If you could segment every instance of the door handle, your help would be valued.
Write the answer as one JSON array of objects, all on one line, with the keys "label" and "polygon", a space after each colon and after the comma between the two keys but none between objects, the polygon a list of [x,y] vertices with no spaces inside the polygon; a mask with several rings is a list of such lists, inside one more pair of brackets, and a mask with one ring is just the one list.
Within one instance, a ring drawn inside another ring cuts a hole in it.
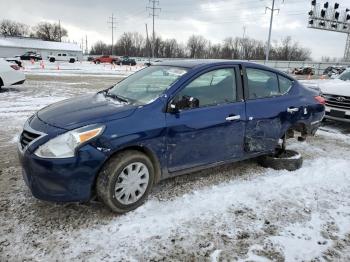
[{"label": "door handle", "polygon": [[289,108],[287,108],[287,112],[290,113],[298,112],[299,110],[299,108],[291,107]]},{"label": "door handle", "polygon": [[239,120],[241,117],[240,115],[232,115],[234,116],[230,116],[226,117],[226,120],[229,121]]}]

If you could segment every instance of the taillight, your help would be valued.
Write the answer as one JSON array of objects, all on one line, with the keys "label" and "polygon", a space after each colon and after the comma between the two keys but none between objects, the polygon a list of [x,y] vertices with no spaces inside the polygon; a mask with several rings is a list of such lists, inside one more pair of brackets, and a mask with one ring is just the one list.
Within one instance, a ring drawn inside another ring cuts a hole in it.
[{"label": "taillight", "polygon": [[325,105],[326,103],[325,97],[324,99],[322,96],[317,96],[315,97],[314,97],[316,101],[320,104]]},{"label": "taillight", "polygon": [[17,65],[11,65],[9,66],[15,70],[20,70],[20,67]]}]

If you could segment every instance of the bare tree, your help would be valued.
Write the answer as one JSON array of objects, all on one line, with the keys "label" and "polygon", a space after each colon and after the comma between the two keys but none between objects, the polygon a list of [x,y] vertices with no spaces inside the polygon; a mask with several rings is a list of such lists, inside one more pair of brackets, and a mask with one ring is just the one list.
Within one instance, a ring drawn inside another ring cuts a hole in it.
[{"label": "bare tree", "polygon": [[187,46],[188,49],[190,54],[190,58],[203,58],[204,56],[206,46],[208,42],[203,36],[199,36],[193,35],[188,39]]},{"label": "bare tree", "polygon": [[168,39],[164,41],[164,56],[167,57],[177,57],[177,52],[179,48],[179,46],[176,40],[177,39]]},{"label": "bare tree", "polygon": [[228,37],[223,40],[222,54],[222,58],[229,59],[237,59],[239,56],[239,42],[237,38]]},{"label": "bare tree", "polygon": [[133,44],[133,40],[132,33],[128,32],[124,32],[118,41],[116,45],[117,50],[117,54],[122,55],[126,55],[130,56],[132,55],[131,53]]},{"label": "bare tree", "polygon": [[272,52],[271,58],[277,60],[283,60],[294,61],[298,60],[302,61],[306,60],[311,58],[310,57],[311,51],[308,49],[299,47],[299,43],[297,42],[293,42],[291,37],[287,36],[279,42],[275,42],[273,47]]},{"label": "bare tree", "polygon": [[111,51],[111,47],[101,41],[97,41],[92,47],[90,53],[92,55],[109,55]]},{"label": "bare tree", "polygon": [[[243,38],[235,37],[237,38],[229,37],[224,39],[222,43],[212,43],[201,36],[192,35],[188,40],[186,45],[178,43],[176,39],[170,39],[162,40],[161,36],[156,36],[155,43],[155,56],[161,58],[183,58],[187,57],[194,58],[218,58],[232,59],[263,60],[265,57],[265,43],[262,41],[247,37]],[[142,35],[138,33],[124,32],[117,43],[114,47],[117,54],[121,55],[145,57],[149,56],[149,46]],[[280,60],[303,60],[310,59],[310,50],[300,47],[297,42],[293,42],[291,38],[288,37],[279,42],[275,42],[271,49],[271,59]],[[99,41],[92,49],[91,54],[108,54],[111,52],[105,51],[108,46]]]},{"label": "bare tree", "polygon": [[57,23],[42,22],[35,26],[34,29],[34,33],[36,37],[46,41],[60,41],[62,37],[64,37],[68,36],[68,31],[64,28],[63,28]]},{"label": "bare tree", "polygon": [[142,56],[143,52],[143,50],[145,47],[145,38],[139,33],[138,32],[134,32],[133,34],[132,32],[132,38],[133,52],[132,56]]},{"label": "bare tree", "polygon": [[0,22],[0,34],[6,36],[28,36],[29,34],[29,26],[26,25],[22,23],[17,22],[10,20],[5,19]]}]

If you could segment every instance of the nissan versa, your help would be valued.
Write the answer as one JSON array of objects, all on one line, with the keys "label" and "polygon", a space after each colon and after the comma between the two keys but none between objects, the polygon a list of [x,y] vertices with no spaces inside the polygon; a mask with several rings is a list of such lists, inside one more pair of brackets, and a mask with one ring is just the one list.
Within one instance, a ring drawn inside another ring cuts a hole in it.
[{"label": "nissan versa", "polygon": [[19,141],[19,157],[23,170],[23,178],[35,197],[44,200],[59,202],[75,201],[82,202],[87,201],[96,195],[112,210],[120,213],[130,211],[142,204],[154,185],[162,179],[225,163],[263,156],[276,156],[276,150],[285,139],[293,136],[295,130],[300,132],[302,138],[315,133],[324,115],[324,100],[317,91],[304,87],[288,75],[270,68],[252,63],[235,61],[201,60],[164,62],[144,68],[109,89],[56,103],[41,110],[27,120]]}]

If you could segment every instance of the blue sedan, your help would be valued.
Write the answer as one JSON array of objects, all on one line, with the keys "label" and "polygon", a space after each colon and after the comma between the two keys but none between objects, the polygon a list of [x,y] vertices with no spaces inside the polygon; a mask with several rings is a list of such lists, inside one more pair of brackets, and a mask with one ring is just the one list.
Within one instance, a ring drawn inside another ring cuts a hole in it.
[{"label": "blue sedan", "polygon": [[295,130],[301,132],[303,137],[316,132],[324,115],[324,100],[317,91],[306,88],[288,75],[268,67],[248,62],[216,60],[165,61],[139,71],[108,89],[91,95],[86,95],[56,103],[40,110],[26,121],[20,138],[18,149],[24,179],[34,196],[43,200],[59,202],[82,202],[87,201],[96,194],[112,211],[122,213],[135,209],[142,204],[154,185],[162,179],[226,163],[273,154],[282,139],[290,137]]}]

